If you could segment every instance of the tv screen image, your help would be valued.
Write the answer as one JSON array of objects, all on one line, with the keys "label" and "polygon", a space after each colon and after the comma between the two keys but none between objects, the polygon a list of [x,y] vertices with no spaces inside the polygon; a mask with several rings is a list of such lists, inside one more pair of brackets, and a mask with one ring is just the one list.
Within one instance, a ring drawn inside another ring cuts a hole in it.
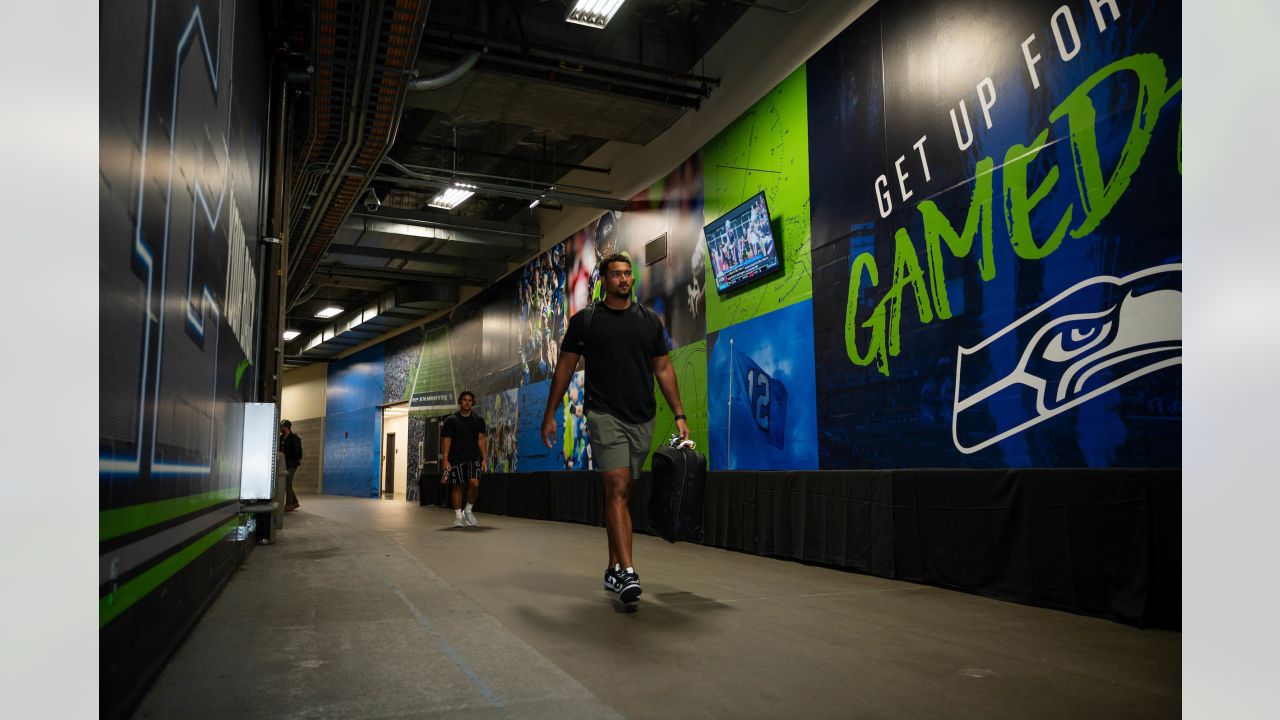
[{"label": "tv screen image", "polygon": [[706,226],[704,231],[708,252],[718,291],[722,293],[754,281],[781,269],[765,196],[762,191]]}]

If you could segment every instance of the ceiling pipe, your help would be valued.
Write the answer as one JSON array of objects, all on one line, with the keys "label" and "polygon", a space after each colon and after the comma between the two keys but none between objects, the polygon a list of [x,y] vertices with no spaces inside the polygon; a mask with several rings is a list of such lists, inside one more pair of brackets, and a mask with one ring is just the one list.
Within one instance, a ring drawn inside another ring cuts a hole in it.
[{"label": "ceiling pipe", "polygon": [[[525,201],[540,200],[557,200],[565,204],[609,210],[624,210],[630,207],[629,201],[564,192],[554,184],[541,184],[519,187],[476,179],[479,174],[459,171],[448,174],[431,174],[418,172],[387,158],[385,163],[409,176],[405,178],[381,175],[375,176],[375,180],[391,182],[401,186],[430,188],[437,190],[450,186],[458,179],[464,179],[481,193]],[[526,180],[518,181],[524,183],[530,183]]]},{"label": "ceiling pipe", "polygon": [[440,73],[428,76],[419,77],[416,68],[413,72],[413,79],[409,81],[408,91],[418,92],[441,89],[457,81],[475,66],[482,51],[472,51],[465,56],[453,67]]},{"label": "ceiling pipe", "polygon": [[[493,152],[475,149],[467,149],[457,148],[458,152],[463,156],[470,155],[520,161],[521,162],[528,161],[552,165],[558,168],[573,169],[602,174],[611,174],[611,168],[596,167],[578,164],[556,162],[540,158],[532,158],[517,154]],[[424,148],[444,150],[455,150],[454,146],[437,143],[413,140],[401,140],[402,143]]]}]

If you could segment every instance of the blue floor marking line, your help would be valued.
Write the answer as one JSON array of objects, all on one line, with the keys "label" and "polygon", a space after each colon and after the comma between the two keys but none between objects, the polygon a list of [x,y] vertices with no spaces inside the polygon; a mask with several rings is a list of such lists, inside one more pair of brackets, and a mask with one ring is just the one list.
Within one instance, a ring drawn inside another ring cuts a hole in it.
[{"label": "blue floor marking line", "polygon": [[450,645],[444,640],[426,617],[406,595],[396,586],[384,579],[378,578],[386,585],[406,604],[415,616],[419,624],[434,638],[445,653],[479,690],[492,706],[504,707],[495,694]]}]

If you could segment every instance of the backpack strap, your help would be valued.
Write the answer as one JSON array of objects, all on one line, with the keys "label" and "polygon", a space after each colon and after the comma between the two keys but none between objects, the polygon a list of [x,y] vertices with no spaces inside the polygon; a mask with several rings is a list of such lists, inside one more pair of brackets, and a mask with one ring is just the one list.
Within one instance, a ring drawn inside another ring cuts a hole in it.
[{"label": "backpack strap", "polygon": [[584,343],[588,338],[589,330],[597,304],[602,301],[594,301],[584,308],[582,312],[584,316],[583,319],[584,324],[583,329],[583,337]]}]

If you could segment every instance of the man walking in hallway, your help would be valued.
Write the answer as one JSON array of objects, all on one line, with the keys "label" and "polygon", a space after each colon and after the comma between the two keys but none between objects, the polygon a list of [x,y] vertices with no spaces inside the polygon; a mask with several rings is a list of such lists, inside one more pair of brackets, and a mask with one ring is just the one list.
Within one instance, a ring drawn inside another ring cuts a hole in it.
[{"label": "man walking in hallway", "polygon": [[290,512],[301,506],[294,491],[293,482],[295,474],[301,462],[303,453],[301,439],[291,431],[291,423],[288,419],[281,421],[280,432],[280,452],[285,455],[286,479],[286,503],[283,510]]},{"label": "man walking in hallway", "polygon": [[679,395],[676,374],[670,362],[661,322],[653,311],[631,300],[633,274],[629,257],[613,253],[599,263],[605,298],[572,316],[563,339],[540,433],[547,446],[552,448],[555,438],[554,412],[560,405],[580,357],[586,359],[585,401],[588,434],[595,462],[602,471],[605,493],[605,513],[609,558],[604,577],[605,588],[618,593],[623,603],[635,602],[642,591],[632,560],[632,523],[628,505],[630,484],[639,476],[650,447],[656,410],[653,388],[655,379],[675,417],[681,439],[688,439],[689,431]]},{"label": "man walking in hallway", "polygon": [[[455,511],[454,527],[478,526],[478,522],[473,513],[473,506],[477,500],[480,477],[486,462],[487,451],[486,427],[483,418],[472,411],[475,400],[474,394],[467,389],[459,395],[459,411],[445,419],[441,432],[442,439],[443,471],[442,483],[448,483],[451,487],[453,507]],[[468,496],[465,509],[462,504],[462,490],[464,485],[468,485]]]}]

